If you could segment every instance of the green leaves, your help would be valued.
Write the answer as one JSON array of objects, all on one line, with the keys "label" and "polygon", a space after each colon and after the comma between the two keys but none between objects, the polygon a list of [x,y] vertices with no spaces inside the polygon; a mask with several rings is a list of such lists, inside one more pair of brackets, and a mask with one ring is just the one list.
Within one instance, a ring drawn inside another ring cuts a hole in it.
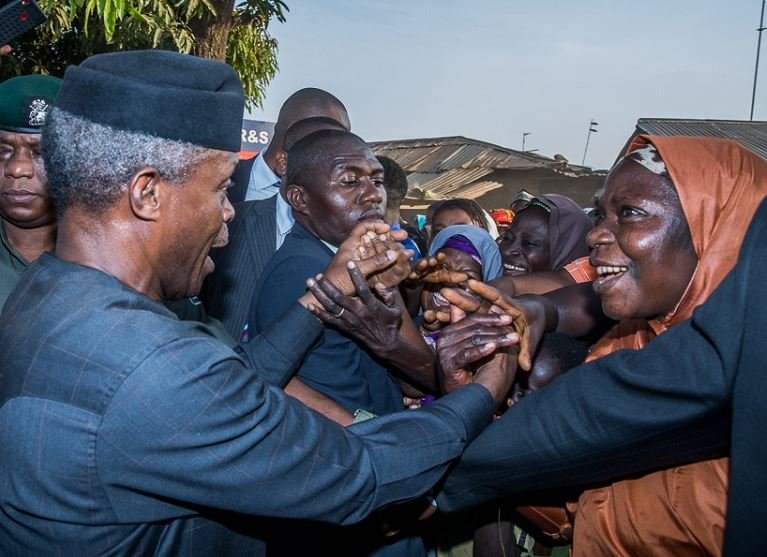
[{"label": "green leaves", "polygon": [[13,43],[14,51],[0,66],[0,80],[16,75],[31,73],[45,73],[61,76],[68,65],[76,64],[92,54],[119,50],[157,48],[201,55],[226,60],[240,74],[249,107],[261,104],[265,87],[277,72],[277,43],[267,32],[270,21],[284,22],[289,7],[281,0],[37,0],[47,17],[46,23]]}]

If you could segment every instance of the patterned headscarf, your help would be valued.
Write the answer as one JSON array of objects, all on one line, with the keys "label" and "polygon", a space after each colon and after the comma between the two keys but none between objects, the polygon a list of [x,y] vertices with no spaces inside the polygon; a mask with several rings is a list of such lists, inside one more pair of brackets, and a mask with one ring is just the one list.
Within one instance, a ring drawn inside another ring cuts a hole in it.
[{"label": "patterned headscarf", "polygon": [[[734,141],[714,138],[672,136],[668,137],[640,135],[634,140],[627,150],[626,158],[633,160],[657,174],[665,172],[675,187],[688,223],[699,263],[685,292],[674,310],[660,319],[648,320],[628,320],[620,323],[596,344],[589,357],[589,361],[622,348],[641,348],[652,338],[673,325],[690,317],[694,309],[705,301],[734,266],[742,241],[756,208],[767,195],[767,163]],[[639,161],[637,153],[641,153],[645,162]]]},{"label": "patterned headscarf", "polygon": [[651,172],[657,175],[663,176],[670,179],[667,168],[654,145],[650,144],[646,144],[641,146],[630,152],[624,157],[639,163]]}]

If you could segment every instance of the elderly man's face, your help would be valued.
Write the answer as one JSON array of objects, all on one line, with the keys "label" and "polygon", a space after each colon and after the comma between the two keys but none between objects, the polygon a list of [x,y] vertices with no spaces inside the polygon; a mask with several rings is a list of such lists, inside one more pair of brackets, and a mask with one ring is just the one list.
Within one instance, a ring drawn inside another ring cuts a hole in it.
[{"label": "elderly man's face", "polygon": [[366,220],[382,220],[385,212],[386,195],[383,183],[383,168],[367,145],[355,137],[347,137],[337,141],[331,155],[318,166],[318,177],[313,184],[304,186],[307,213],[312,231],[323,240],[336,246],[340,245],[358,222]]},{"label": "elderly man's face", "polygon": [[214,270],[214,264],[208,255],[211,248],[225,246],[228,241],[228,224],[234,216],[234,210],[226,194],[238,159],[236,154],[224,151],[210,150],[211,155],[196,167],[184,183],[177,185],[170,184],[167,190],[168,207],[165,229],[161,239],[167,249],[167,257],[160,272],[164,297],[170,299],[193,296],[199,293],[204,278]]},{"label": "elderly man's face", "polygon": [[34,228],[55,222],[55,215],[53,205],[47,190],[47,181],[40,152],[40,134],[18,133],[0,130],[0,212],[6,220],[21,228]]}]

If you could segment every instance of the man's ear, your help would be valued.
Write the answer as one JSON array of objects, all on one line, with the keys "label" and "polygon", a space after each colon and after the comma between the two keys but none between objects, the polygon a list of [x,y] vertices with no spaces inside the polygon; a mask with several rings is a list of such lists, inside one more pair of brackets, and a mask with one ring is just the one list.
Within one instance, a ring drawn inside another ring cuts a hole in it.
[{"label": "man's ear", "polygon": [[136,172],[132,177],[129,184],[129,201],[132,212],[140,219],[150,221],[156,221],[159,217],[162,201],[168,184],[162,180],[159,173],[155,167],[144,167]]},{"label": "man's ear", "polygon": [[291,207],[297,212],[301,214],[308,214],[306,199],[306,193],[303,187],[293,184],[287,186],[286,193],[286,198]]},{"label": "man's ear", "polygon": [[276,157],[275,168],[276,172],[279,177],[284,179],[287,171],[287,152],[281,149],[276,153]]}]

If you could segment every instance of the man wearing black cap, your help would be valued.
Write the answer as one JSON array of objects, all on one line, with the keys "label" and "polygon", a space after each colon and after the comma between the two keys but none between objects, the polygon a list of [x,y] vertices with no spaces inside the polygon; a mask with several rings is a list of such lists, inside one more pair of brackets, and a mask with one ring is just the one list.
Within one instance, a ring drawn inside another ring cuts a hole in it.
[{"label": "man wearing black cap", "polygon": [[53,250],[56,236],[55,211],[47,189],[40,148],[40,133],[46,117],[58,92],[61,80],[53,77],[38,75],[30,75],[9,79],[0,84],[0,196],[0,291],[0,310],[26,268],[44,252]]},{"label": "man wearing black cap", "polygon": [[[265,383],[283,384],[322,332],[322,324],[305,309],[318,301],[306,293],[260,336],[235,352],[216,340],[204,324],[179,321],[158,301],[195,295],[205,275],[213,269],[208,249],[225,244],[233,211],[225,193],[236,163],[244,101],[238,77],[226,64],[169,52],[149,51],[97,55],[67,70],[55,108],[49,116],[42,138],[49,189],[59,216],[56,253],[42,255],[28,270],[24,281],[11,295],[0,321],[0,546],[5,554],[256,555],[265,549],[255,535],[263,522],[247,515],[310,519],[342,524],[356,522],[383,505],[417,496],[437,481],[449,464],[492,418],[493,407],[508,389],[507,359],[502,356],[478,375],[476,382],[418,413],[400,414],[342,429]],[[385,233],[385,226],[369,223],[358,226],[325,271],[325,276],[349,295],[353,290],[346,267],[366,230]],[[356,264],[365,276],[402,262],[404,254],[393,248]],[[417,446],[406,442],[414,428],[421,433]]]}]

